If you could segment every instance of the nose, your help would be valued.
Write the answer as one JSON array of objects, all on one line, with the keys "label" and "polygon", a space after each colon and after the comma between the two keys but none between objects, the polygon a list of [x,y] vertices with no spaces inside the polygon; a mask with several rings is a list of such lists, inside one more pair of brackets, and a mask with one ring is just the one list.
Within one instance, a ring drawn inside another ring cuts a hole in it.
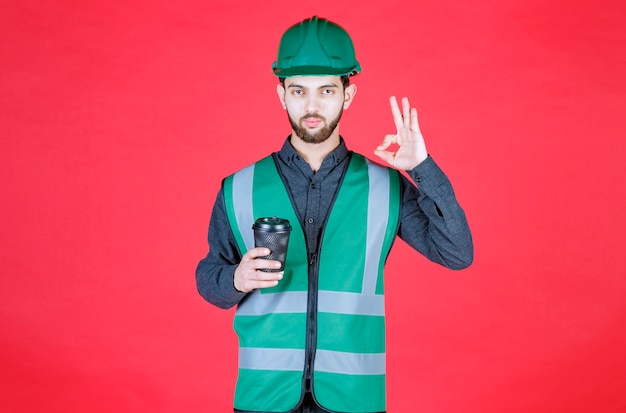
[{"label": "nose", "polygon": [[312,95],[308,96],[305,105],[305,110],[307,114],[313,114],[317,113],[320,109],[320,107],[319,102],[316,96],[310,96]]}]

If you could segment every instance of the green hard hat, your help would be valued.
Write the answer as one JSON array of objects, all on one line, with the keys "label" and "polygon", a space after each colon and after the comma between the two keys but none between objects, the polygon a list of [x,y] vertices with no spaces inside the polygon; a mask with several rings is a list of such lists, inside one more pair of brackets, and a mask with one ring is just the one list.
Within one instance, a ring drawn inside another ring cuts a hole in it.
[{"label": "green hard hat", "polygon": [[314,16],[290,27],[283,35],[280,42],[277,59],[272,66],[274,74],[280,77],[288,77],[302,75],[323,75],[352,76],[361,72],[360,64],[356,59],[354,45],[348,33],[340,26],[325,19]]}]

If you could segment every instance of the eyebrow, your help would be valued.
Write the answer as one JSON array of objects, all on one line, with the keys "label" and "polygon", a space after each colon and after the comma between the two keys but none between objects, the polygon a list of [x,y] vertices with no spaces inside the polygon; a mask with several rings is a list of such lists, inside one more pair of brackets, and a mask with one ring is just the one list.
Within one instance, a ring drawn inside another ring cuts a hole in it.
[{"label": "eyebrow", "polygon": [[[337,88],[340,86],[333,84],[326,84],[318,87],[317,89],[330,88]],[[289,85],[288,88],[297,88],[308,89],[308,88],[302,85],[296,84],[295,83]]]}]

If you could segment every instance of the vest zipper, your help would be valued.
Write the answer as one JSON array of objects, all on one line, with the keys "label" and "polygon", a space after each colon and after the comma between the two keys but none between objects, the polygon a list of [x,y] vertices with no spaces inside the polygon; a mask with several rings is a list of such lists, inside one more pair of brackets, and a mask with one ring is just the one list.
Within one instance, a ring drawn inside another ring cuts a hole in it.
[{"label": "vest zipper", "polygon": [[317,253],[314,252],[309,254],[309,269],[307,313],[305,360],[305,391],[312,393],[312,376],[314,359],[317,341],[317,317],[318,295],[318,279],[319,275],[318,268]]}]

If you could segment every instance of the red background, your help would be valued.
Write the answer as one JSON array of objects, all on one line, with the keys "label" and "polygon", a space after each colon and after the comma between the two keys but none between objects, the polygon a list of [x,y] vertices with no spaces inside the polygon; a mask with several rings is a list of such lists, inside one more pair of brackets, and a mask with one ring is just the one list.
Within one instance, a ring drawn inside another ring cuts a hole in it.
[{"label": "red background", "polygon": [[394,131],[387,101],[389,95],[408,96],[417,108],[429,151],[450,177],[471,223],[477,252],[473,267],[456,273],[430,263],[398,241],[387,265],[389,412],[626,412],[626,313],[625,194],[626,14],[623,0],[427,1],[344,2],[321,0],[313,3],[201,1],[4,1],[0,3],[1,266],[0,309],[0,410],[10,412],[227,412],[231,407],[236,370],[236,339],[231,327],[233,312],[219,310],[202,301],[195,289],[194,268],[207,251],[206,234],[211,208],[222,177],[279,148],[290,127],[274,93],[276,80],[269,69],[281,34],[288,25],[314,14],[339,22],[352,33],[364,72],[354,80],[360,91],[341,123],[349,148],[370,155],[384,134]]}]

